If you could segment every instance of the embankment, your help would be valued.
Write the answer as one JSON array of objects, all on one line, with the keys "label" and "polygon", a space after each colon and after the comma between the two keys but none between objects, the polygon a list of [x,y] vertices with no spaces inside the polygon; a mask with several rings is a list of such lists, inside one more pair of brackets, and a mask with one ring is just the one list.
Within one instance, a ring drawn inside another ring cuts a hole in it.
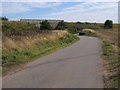
[{"label": "embankment", "polygon": [[36,59],[37,58],[43,56],[52,52],[56,50],[67,46],[73,43],[78,40],[79,40],[79,38],[70,34],[68,31],[60,30],[46,31],[48,30],[43,31],[39,30],[24,30],[26,31],[20,30],[22,31],[4,31],[3,34],[3,53],[2,57],[3,73],[4,74],[9,71],[13,71],[17,65],[18,68],[18,66],[26,63]]},{"label": "embankment", "polygon": [[105,88],[118,88],[118,82],[120,79],[120,71],[119,73],[120,67],[120,61],[119,57],[120,59],[119,48],[120,48],[118,44],[118,39],[119,41],[118,36],[118,28],[111,30],[100,30],[96,31],[96,34],[100,37],[102,41],[103,55],[102,54],[103,59],[104,71],[104,76]]}]

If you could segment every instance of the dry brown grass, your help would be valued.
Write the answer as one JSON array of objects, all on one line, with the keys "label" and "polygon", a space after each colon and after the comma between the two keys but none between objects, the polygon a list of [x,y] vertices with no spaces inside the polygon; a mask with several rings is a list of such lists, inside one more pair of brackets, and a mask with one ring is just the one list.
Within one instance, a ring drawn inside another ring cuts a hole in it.
[{"label": "dry brown grass", "polygon": [[[118,35],[118,28],[114,28],[116,29],[108,30],[100,30],[96,31],[96,34],[100,37],[103,42],[104,47],[103,48],[103,53],[104,53],[103,55],[104,59],[103,57],[104,72],[103,70],[105,85],[105,89],[106,87],[109,88],[118,88],[118,81],[120,73],[119,70],[120,66],[119,61],[120,54],[119,53],[120,48],[119,50],[120,47],[118,43],[119,38]],[[105,43],[106,41],[107,43],[107,44]],[[109,41],[109,45],[108,43]]]},{"label": "dry brown grass", "polygon": [[115,29],[111,30],[100,30],[96,31],[97,35],[101,37],[103,39],[109,41],[114,45],[118,46],[118,29]]},{"label": "dry brown grass", "polygon": [[28,49],[38,45],[43,45],[45,42],[49,41],[53,41],[53,42],[58,40],[59,39],[63,37],[65,37],[70,34],[66,31],[60,30],[56,30],[54,31],[11,31],[3,32],[3,53],[10,53],[21,50],[26,49]]},{"label": "dry brown grass", "polygon": [[93,33],[96,32],[92,29],[84,29],[81,31],[88,31]]}]

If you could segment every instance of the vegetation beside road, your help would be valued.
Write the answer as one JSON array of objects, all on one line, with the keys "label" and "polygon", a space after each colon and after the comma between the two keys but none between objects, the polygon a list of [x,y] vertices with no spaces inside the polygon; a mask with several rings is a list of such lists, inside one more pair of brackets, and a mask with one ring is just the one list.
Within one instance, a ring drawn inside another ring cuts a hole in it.
[{"label": "vegetation beside road", "polygon": [[103,55],[102,54],[104,69],[104,76],[105,88],[118,88],[118,82],[120,79],[120,71],[119,73],[120,67],[120,62],[119,64],[120,60],[119,49],[120,48],[118,44],[118,25],[116,25],[114,24],[112,29],[108,29],[98,30],[96,32],[97,36],[101,38],[102,41]]},{"label": "vegetation beside road", "polygon": [[86,36],[97,37],[96,33],[95,35],[95,30],[91,29],[84,29],[78,33],[80,34],[78,35],[82,36]]},{"label": "vegetation beside road", "polygon": [[119,75],[120,75],[119,71],[120,65],[118,59],[119,61],[120,57],[118,54],[118,50],[115,49],[114,46],[113,47],[111,43],[107,41],[103,41],[102,47],[103,49],[103,53],[104,65],[105,69],[104,72],[104,76],[105,88],[118,88],[118,81],[120,77]]},{"label": "vegetation beside road", "polygon": [[[3,47],[2,66],[3,64],[3,74],[5,74],[10,71],[14,70],[14,69],[16,66],[24,64],[33,60],[39,57],[43,56],[52,52],[61,48],[67,47],[68,46],[72,44],[78,40],[79,40],[79,38],[71,34],[66,31],[60,31],[62,30],[57,31],[36,31],[29,31],[29,33],[28,35],[24,33],[20,33],[21,31],[19,33],[15,31],[13,36],[13,31],[12,33],[4,32],[2,33],[5,35],[4,38],[7,37],[5,41],[4,39],[3,42],[4,46]],[[14,36],[15,34],[17,36]],[[19,44],[21,45],[16,45]],[[36,34],[36,38],[35,36]],[[28,31],[27,32],[28,34]],[[21,38],[23,39],[20,39]]]}]

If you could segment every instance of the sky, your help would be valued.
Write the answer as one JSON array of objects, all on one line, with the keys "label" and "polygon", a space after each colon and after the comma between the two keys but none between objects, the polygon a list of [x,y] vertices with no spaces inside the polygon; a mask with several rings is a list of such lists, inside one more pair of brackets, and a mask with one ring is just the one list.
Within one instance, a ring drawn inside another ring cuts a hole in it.
[{"label": "sky", "polygon": [[64,2],[59,1],[55,2],[56,1],[52,2],[40,2],[36,1],[36,2],[31,1],[27,2],[24,2],[25,0],[22,2],[18,0],[17,0],[14,2],[13,2],[14,0],[7,0],[5,1],[0,3],[3,6],[0,9],[2,9],[1,15],[1,16],[5,16],[11,20],[29,19],[57,19],[64,20],[68,22],[78,22],[76,21],[83,22],[93,22],[102,23],[106,21],[107,19],[112,20],[113,20],[114,23],[117,23],[118,21],[118,4],[117,0],[114,3],[113,1],[109,2],[106,0],[106,2],[99,2],[92,0],[94,1],[89,1],[89,2],[86,0],[83,2],[83,1],[67,2],[62,1]]}]

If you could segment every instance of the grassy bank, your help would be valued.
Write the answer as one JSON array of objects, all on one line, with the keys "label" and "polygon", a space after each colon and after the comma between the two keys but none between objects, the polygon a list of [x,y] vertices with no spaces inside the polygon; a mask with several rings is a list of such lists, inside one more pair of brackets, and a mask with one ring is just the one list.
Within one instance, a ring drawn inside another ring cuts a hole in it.
[{"label": "grassy bank", "polygon": [[105,82],[104,87],[107,88],[118,88],[118,82],[120,79],[120,71],[119,73],[120,63],[119,65],[120,59],[119,60],[120,56],[119,53],[118,38],[118,29],[113,29],[111,30],[100,30],[96,31],[97,36],[101,38],[102,44],[103,53],[102,57],[103,59],[104,73],[103,71],[104,77],[104,84]]},{"label": "grassy bank", "polygon": [[5,54],[4,52],[2,59],[3,59],[2,64],[3,62],[3,74],[5,74],[9,71],[11,71],[15,69],[13,68],[19,65],[24,64],[33,60],[37,58],[48,54],[52,52],[61,48],[63,48],[70,45],[78,40],[79,40],[79,38],[75,36],[68,34],[70,35],[68,35],[65,37],[58,38],[60,39],[56,41],[47,41],[42,45],[38,45],[29,49],[17,51],[12,53],[9,53]]},{"label": "grassy bank", "polygon": [[118,88],[118,81],[120,77],[119,75],[120,75],[119,71],[120,65],[118,59],[119,61],[120,57],[118,54],[118,50],[115,49],[114,46],[113,47],[111,43],[107,41],[103,41],[102,48],[103,46],[103,52],[104,66],[105,68],[104,73],[104,77],[105,87],[108,88]]},{"label": "grassy bank", "polygon": [[2,36],[3,36],[2,40],[3,48],[2,47],[3,51],[3,55],[5,52],[5,54],[7,53],[11,53],[23,50],[27,50],[36,46],[40,46],[44,44],[44,43],[49,41],[53,42],[51,41],[55,42],[59,40],[59,39],[63,37],[67,37],[70,33],[66,32],[68,31],[60,30],[49,30],[51,31],[43,30],[44,31],[40,30],[23,30],[19,31],[4,31]]}]

